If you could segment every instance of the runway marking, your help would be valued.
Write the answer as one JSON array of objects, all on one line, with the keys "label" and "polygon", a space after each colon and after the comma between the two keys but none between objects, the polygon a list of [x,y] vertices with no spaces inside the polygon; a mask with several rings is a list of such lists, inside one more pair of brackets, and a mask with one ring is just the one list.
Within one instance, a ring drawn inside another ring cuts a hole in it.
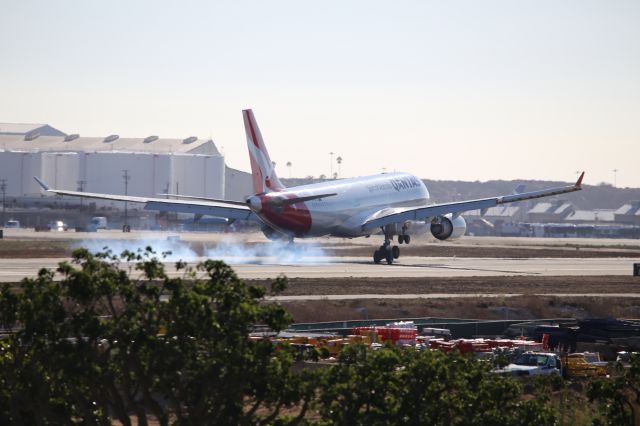
[{"label": "runway marking", "polygon": [[[480,268],[464,267],[459,267],[444,265],[422,264],[415,264],[409,265],[397,264],[396,267],[413,267],[428,268],[441,269],[456,270],[473,271],[492,272],[496,272],[506,274],[538,275],[542,274],[538,272],[518,271],[511,270],[489,269]],[[391,264],[386,266],[392,266]]]}]

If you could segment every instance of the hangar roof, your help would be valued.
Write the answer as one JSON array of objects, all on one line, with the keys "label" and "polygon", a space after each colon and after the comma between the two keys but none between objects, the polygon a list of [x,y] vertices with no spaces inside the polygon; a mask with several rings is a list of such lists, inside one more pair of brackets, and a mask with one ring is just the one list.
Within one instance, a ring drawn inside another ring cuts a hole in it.
[{"label": "hangar roof", "polygon": [[114,151],[131,152],[168,153],[188,153],[210,155],[220,155],[213,140],[192,138],[182,139],[156,138],[152,137],[142,138],[120,138],[115,135],[104,137],[85,137],[39,136],[29,141],[24,134],[18,135],[5,135],[0,133],[0,149],[16,151],[49,151],[66,152],[70,151],[77,152]]},{"label": "hangar roof", "polygon": [[0,123],[0,135],[20,135],[33,134],[37,133],[41,135],[52,136],[66,136],[65,133],[46,124],[26,123]]},{"label": "hangar roof", "polygon": [[[520,206],[497,206],[495,207],[488,208],[484,216],[487,217],[499,217],[510,218],[516,215],[520,209]],[[481,210],[473,210],[462,214],[466,216],[481,216]]]},{"label": "hangar roof", "polygon": [[636,215],[640,216],[640,201],[632,201],[626,204],[625,204],[616,210],[615,213],[617,215]]},{"label": "hangar roof", "polygon": [[540,202],[536,204],[533,208],[528,211],[529,214],[534,213],[561,214],[562,214],[570,210],[572,204],[560,201],[556,201],[554,202]]}]

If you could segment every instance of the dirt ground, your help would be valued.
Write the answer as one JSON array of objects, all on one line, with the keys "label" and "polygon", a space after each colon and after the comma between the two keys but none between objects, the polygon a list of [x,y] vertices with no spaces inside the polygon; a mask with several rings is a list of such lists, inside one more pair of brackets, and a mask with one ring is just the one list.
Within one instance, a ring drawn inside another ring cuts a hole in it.
[{"label": "dirt ground", "polygon": [[[640,277],[624,276],[497,276],[493,277],[435,277],[413,278],[395,278],[391,281],[386,278],[346,278],[314,279],[290,278],[288,287],[282,295],[325,295],[358,294],[426,294],[430,293],[475,294],[502,294],[515,293],[528,295],[554,293],[633,293],[640,292]],[[253,281],[259,284],[268,285],[268,280]],[[636,301],[640,304],[640,298]]]},{"label": "dirt ground", "polygon": [[596,317],[629,318],[640,318],[640,307],[637,300],[621,298],[609,298],[587,297],[571,298],[528,296],[504,298],[450,299],[423,299],[407,300],[389,299],[301,301],[280,303],[291,313],[295,322],[313,322],[372,319],[435,317],[479,319],[518,319],[561,318],[592,318]]},{"label": "dirt ground", "polygon": [[16,240],[4,239],[0,241],[0,258],[14,259],[25,258],[48,258],[67,257],[71,255],[72,250],[70,241],[60,240]]},{"label": "dirt ground", "polygon": [[[385,279],[366,278],[318,279],[290,279],[288,289],[281,295],[376,294],[392,295],[397,294],[522,294],[522,296],[506,297],[449,298],[427,299],[389,299],[290,301],[280,303],[292,314],[295,322],[319,322],[371,318],[451,317],[475,319],[511,319],[612,317],[617,318],[640,318],[640,298],[539,296],[539,294],[569,293],[576,294],[637,293],[640,289],[640,277],[610,276],[583,277],[579,276],[553,277],[503,276],[496,277],[411,278],[395,279],[391,282]],[[255,281],[263,285],[269,285],[264,281]]]}]

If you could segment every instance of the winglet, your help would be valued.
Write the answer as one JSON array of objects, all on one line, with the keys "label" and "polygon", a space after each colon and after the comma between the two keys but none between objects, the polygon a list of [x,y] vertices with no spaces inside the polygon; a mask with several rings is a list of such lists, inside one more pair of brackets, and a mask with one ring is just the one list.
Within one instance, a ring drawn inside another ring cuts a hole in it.
[{"label": "winglet", "polygon": [[47,184],[37,177],[34,176],[34,178],[37,182],[45,191],[49,191],[50,189],[50,188]]},{"label": "winglet", "polygon": [[583,171],[577,181],[575,185],[576,188],[580,188],[585,174],[585,172]]}]

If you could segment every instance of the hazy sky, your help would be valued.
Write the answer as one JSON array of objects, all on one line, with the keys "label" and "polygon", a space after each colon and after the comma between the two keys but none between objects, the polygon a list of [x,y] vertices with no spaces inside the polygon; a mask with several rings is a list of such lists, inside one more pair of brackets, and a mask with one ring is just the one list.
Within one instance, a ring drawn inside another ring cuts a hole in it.
[{"label": "hazy sky", "polygon": [[57,1],[4,0],[0,8],[0,122],[40,122],[88,137],[117,133],[123,136],[212,137],[234,168],[250,169],[240,109],[252,107],[281,177],[290,175],[284,163],[292,162],[292,176],[329,174],[331,151],[343,157],[343,177],[395,170],[411,172],[423,178],[473,180],[528,178],[573,180],[577,170],[587,170],[586,183],[612,182],[616,168],[618,186],[640,187],[640,1],[371,1]]}]

